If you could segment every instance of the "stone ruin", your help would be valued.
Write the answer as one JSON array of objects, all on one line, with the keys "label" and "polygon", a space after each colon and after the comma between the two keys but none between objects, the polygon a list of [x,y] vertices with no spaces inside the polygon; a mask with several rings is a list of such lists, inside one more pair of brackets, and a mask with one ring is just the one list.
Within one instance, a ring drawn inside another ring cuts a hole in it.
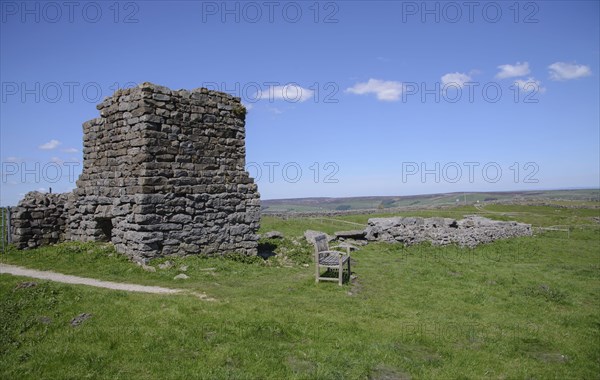
[{"label": "stone ruin", "polygon": [[[531,225],[512,221],[497,221],[476,215],[467,215],[463,220],[456,220],[451,218],[435,217],[428,218],[416,217],[404,217],[370,218],[365,229],[361,229],[337,232],[333,235],[329,235],[323,232],[310,230],[305,231],[304,236],[308,243],[313,244],[316,236],[326,235],[329,242],[339,242],[338,247],[349,247],[356,250],[358,246],[374,242],[399,243],[409,246],[425,242],[438,246],[452,244],[456,244],[461,247],[473,248],[478,245],[492,242],[496,240],[524,236],[531,236],[533,233]],[[271,236],[278,231],[271,231]]]},{"label": "stone ruin", "polygon": [[257,255],[260,201],[256,185],[245,169],[245,109],[237,97],[203,88],[177,91],[145,82],[137,87],[118,91],[97,106],[101,116],[83,124],[83,170],[72,193],[62,194],[28,193],[12,212],[11,219],[12,242],[19,248],[30,248],[67,240],[112,242],[117,250],[137,261],[169,255],[242,253],[248,255]]},{"label": "stone ruin", "polygon": [[435,245],[457,244],[462,247],[471,247],[501,239],[522,236],[532,236],[531,225],[512,221],[496,221],[476,215],[470,215],[461,220],[457,220],[450,218],[435,217],[431,218],[413,217],[374,218],[368,219],[368,224],[364,232],[366,240],[371,241],[397,242],[410,245],[428,241]]},{"label": "stone ruin", "polygon": [[57,243],[66,240],[66,236],[67,213],[64,209],[68,199],[68,194],[46,194],[38,192],[29,192],[25,196],[19,203],[17,207],[11,208],[11,230],[13,243],[20,249],[28,248]]}]

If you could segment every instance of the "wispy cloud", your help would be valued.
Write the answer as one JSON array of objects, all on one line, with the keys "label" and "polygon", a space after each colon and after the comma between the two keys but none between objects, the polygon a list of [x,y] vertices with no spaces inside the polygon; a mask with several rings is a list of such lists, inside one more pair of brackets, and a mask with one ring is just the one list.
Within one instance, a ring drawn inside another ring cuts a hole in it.
[{"label": "wispy cloud", "polygon": [[75,153],[79,152],[79,150],[75,148],[67,148],[60,150],[65,153]]},{"label": "wispy cloud", "polygon": [[449,73],[442,76],[441,79],[442,85],[445,86],[449,84],[454,84],[462,88],[466,82],[468,82],[472,81],[472,78],[468,74],[456,72],[454,73]]},{"label": "wispy cloud", "polygon": [[274,114],[278,115],[283,113],[283,110],[280,109],[276,107],[267,107],[267,110]]},{"label": "wispy cloud", "polygon": [[57,148],[61,143],[60,141],[53,139],[52,140],[39,146],[39,149],[46,150],[52,150]]},{"label": "wispy cloud", "polygon": [[293,84],[289,84],[282,86],[272,86],[267,90],[260,91],[256,95],[257,98],[263,100],[284,100],[290,102],[303,102],[312,98],[315,91]]},{"label": "wispy cloud", "polygon": [[360,82],[345,90],[347,92],[359,95],[371,94],[375,94],[378,100],[387,101],[398,101],[404,89],[403,83],[395,81],[385,81],[371,78],[366,82]]},{"label": "wispy cloud", "polygon": [[550,75],[550,79],[557,81],[562,81],[580,78],[592,75],[591,74],[591,70],[589,66],[563,62],[556,62],[548,66],[549,71]]},{"label": "wispy cloud", "polygon": [[503,79],[507,78],[524,76],[528,75],[531,71],[530,71],[528,62],[522,63],[518,62],[514,65],[508,64],[500,65],[497,67],[501,70],[496,74],[496,79]]},{"label": "wispy cloud", "polygon": [[58,157],[53,157],[49,160],[53,163],[60,164],[61,166],[64,162],[64,160],[63,160]]},{"label": "wispy cloud", "polygon": [[528,92],[533,92],[544,93],[547,89],[541,85],[541,81],[537,80],[532,77],[527,78],[529,79],[523,80],[524,79],[519,79],[515,80],[515,84],[523,91]]}]

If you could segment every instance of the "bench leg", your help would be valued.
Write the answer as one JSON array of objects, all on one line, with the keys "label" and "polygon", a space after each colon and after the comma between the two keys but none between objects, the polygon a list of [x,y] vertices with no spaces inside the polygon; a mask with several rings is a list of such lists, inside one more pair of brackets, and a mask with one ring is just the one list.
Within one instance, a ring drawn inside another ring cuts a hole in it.
[{"label": "bench leg", "polygon": [[348,281],[350,284],[351,276],[351,260],[352,259],[348,258]]}]

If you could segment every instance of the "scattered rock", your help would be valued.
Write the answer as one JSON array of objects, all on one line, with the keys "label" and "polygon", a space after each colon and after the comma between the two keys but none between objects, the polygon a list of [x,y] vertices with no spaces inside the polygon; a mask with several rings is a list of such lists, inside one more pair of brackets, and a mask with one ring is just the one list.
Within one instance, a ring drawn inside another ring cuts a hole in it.
[{"label": "scattered rock", "polygon": [[149,272],[156,272],[156,268],[152,266],[144,265],[146,264],[142,264],[140,265],[143,270]]},{"label": "scattered rock", "polygon": [[436,217],[432,218],[410,217],[376,218],[369,219],[367,228],[365,229],[367,241],[401,242],[406,245],[410,245],[428,241],[435,245],[457,244],[463,247],[474,247],[480,244],[487,243],[500,239],[521,236],[532,236],[531,225],[512,221],[508,222],[491,220],[486,218],[474,215],[470,215],[459,221],[453,219]]},{"label": "scattered rock", "polygon": [[174,280],[184,280],[189,278],[190,277],[183,273],[179,274],[174,277]]},{"label": "scattered rock", "polygon": [[70,324],[74,327],[78,326],[85,321],[93,316],[92,314],[86,313],[82,313],[71,320]]},{"label": "scattered rock", "polygon": [[52,323],[52,319],[50,317],[44,316],[42,316],[38,318],[38,321],[43,324],[50,324]]},{"label": "scattered rock", "polygon": [[179,267],[179,271],[184,272],[186,272],[188,270],[188,266],[186,265],[182,265]]},{"label": "scattered rock", "polygon": [[19,289],[23,289],[27,288],[36,287],[38,284],[35,282],[20,282],[15,288],[15,290]]},{"label": "scattered rock", "polygon": [[163,270],[172,268],[174,265],[174,263],[170,261],[166,261],[163,263],[158,265],[159,269]]},{"label": "scattered rock", "polygon": [[284,234],[278,231],[270,231],[263,234],[262,235],[263,238],[272,239],[280,239],[284,238]]}]

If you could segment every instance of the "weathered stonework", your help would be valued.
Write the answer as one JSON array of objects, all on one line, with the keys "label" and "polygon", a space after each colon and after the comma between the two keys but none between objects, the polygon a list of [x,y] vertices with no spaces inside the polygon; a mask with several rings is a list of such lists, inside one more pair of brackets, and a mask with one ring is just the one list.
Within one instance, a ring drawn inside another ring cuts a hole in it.
[{"label": "weathered stonework", "polygon": [[138,260],[167,255],[203,254],[211,255],[237,252],[250,255],[256,254],[260,213],[260,200],[256,185],[245,170],[245,109],[238,99],[227,94],[204,89],[172,91],[165,87],[145,83],[135,88],[120,90],[97,106],[102,117],[84,123],[84,161],[82,173],[65,207],[67,214],[66,236],[68,240],[91,241],[111,241],[118,251]]},{"label": "weathered stonework", "polygon": [[461,220],[437,217],[430,218],[412,217],[372,218],[368,220],[368,224],[365,230],[365,238],[370,241],[400,242],[406,245],[412,245],[427,241],[435,245],[457,244],[464,247],[474,247],[480,244],[488,243],[496,240],[521,236],[532,236],[531,225],[512,221],[496,221],[474,215],[470,215]]},{"label": "weathered stonework", "polygon": [[14,208],[11,214],[12,241],[15,246],[20,249],[33,248],[40,246],[59,242],[65,239],[66,222],[67,216],[64,207],[67,200],[67,194],[46,194],[38,192],[29,192],[25,196],[19,203],[18,207]]}]

